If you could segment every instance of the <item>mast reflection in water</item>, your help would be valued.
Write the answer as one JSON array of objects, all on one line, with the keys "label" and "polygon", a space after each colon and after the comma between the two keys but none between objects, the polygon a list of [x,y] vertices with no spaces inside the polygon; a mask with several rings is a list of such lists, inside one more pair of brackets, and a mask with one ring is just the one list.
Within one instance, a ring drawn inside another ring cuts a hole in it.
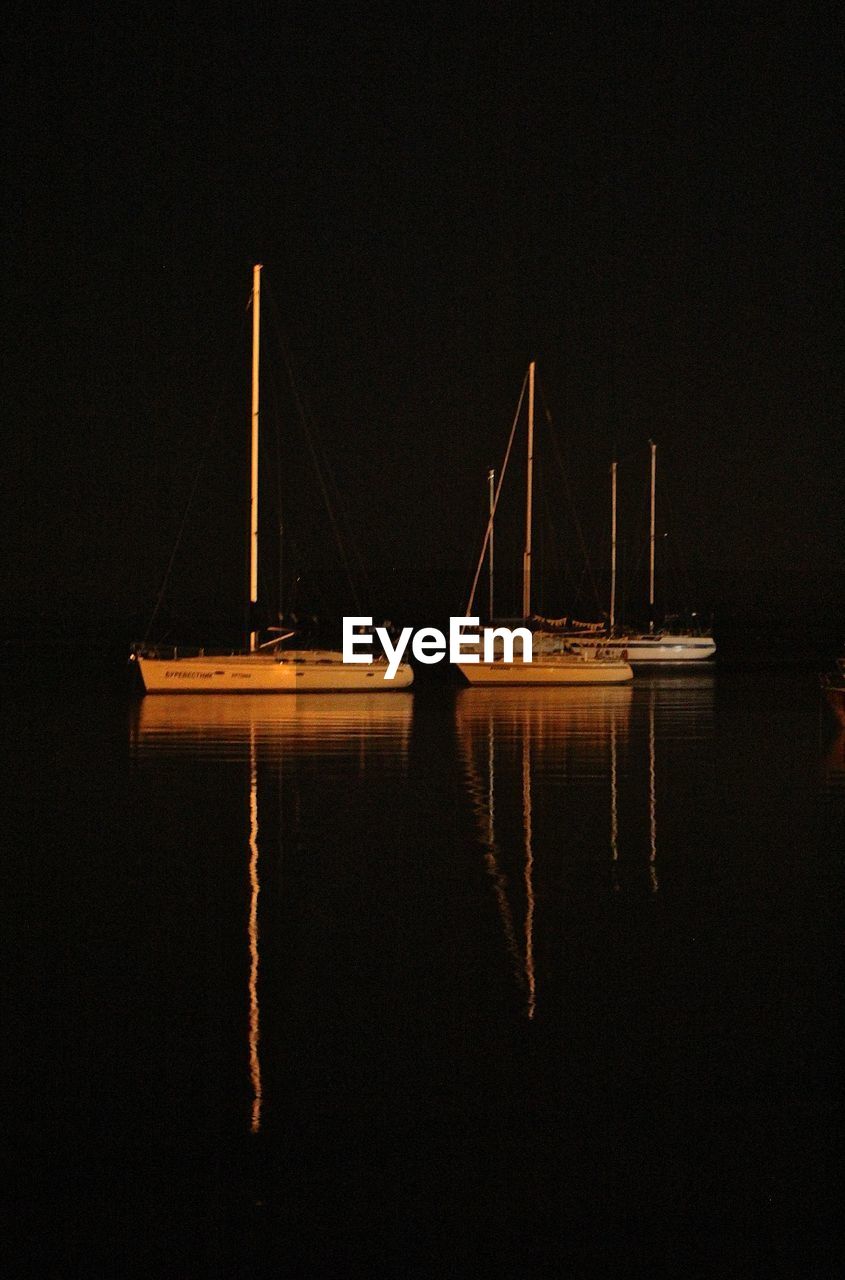
[{"label": "mast reflection in water", "polygon": [[[207,1274],[356,1274],[553,1275],[617,1269],[639,1246],[641,1270],[659,1251],[678,1273],[752,1274],[761,1248],[775,1272],[812,1205],[824,1207],[823,1155],[828,1114],[824,1078],[828,968],[820,940],[832,937],[833,843],[825,833],[842,810],[843,747],[819,712],[813,683],[768,673],[765,704],[756,673],[642,674],[624,687],[466,689],[422,688],[414,695],[146,699],[132,710],[129,802],[122,840],[136,875],[129,894],[120,875],[98,918],[122,912],[120,943],[141,971],[100,1026],[147,1025],[146,1060],[130,1058],[105,1107],[110,1132],[150,1133],[149,1155],[138,1156],[157,1214],[156,1169],[181,1190],[181,1221],[148,1240],[212,1254]],[[806,1191],[795,1200],[795,1168]]]},{"label": "mast reflection in water", "polygon": [[[263,1092],[260,1052],[259,951],[260,836],[274,846],[269,815],[260,822],[259,764],[264,771],[265,801],[270,809],[272,789],[277,800],[275,842],[277,861],[282,860],[284,823],[283,782],[293,783],[293,814],[300,810],[298,776],[304,764],[310,771],[325,768],[329,777],[335,772],[331,762],[342,761],[345,769],[351,764],[359,775],[386,755],[392,763],[405,760],[411,721],[412,697],[401,693],[389,698],[366,694],[310,694],[301,698],[293,696],[220,696],[213,699],[190,696],[147,698],[135,708],[131,737],[135,762],[189,759],[243,766],[246,772],[245,837],[249,896],[246,937],[249,960],[248,985],[248,1065],[251,1088],[250,1131],[257,1134],[261,1128]],[[299,828],[295,819],[288,835],[296,837]],[[272,765],[273,777],[266,775]]]},{"label": "mast reflection in water", "polygon": [[[712,768],[699,749],[712,735],[713,677],[643,677],[633,686],[542,689],[463,690],[456,699],[457,736],[467,789],[506,944],[519,985],[525,993],[525,1013],[533,1020],[538,1005],[535,936],[538,901],[565,893],[566,876],[604,877],[603,866],[609,868],[608,886],[616,892],[642,883],[652,893],[658,892],[658,733],[672,757],[673,774],[686,753],[693,753],[698,776]],[[557,921],[546,918],[546,927],[557,936]]]}]

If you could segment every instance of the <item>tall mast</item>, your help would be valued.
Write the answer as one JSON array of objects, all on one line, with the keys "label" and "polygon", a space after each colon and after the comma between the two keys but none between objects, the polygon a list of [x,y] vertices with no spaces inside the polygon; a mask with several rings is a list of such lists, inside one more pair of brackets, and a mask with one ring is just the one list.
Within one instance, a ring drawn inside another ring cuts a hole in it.
[{"label": "tall mast", "polygon": [[535,364],[532,360],[529,366],[528,429],[527,460],[526,511],[525,546],[523,564],[523,618],[528,619],[531,615],[531,566],[532,544],[532,503],[533,471],[534,427],[534,390]]},{"label": "tall mast", "polygon": [[649,631],[653,633],[654,625],[654,581],[655,559],[655,497],[656,475],[656,444],[649,440],[651,460],[650,470],[651,474],[650,499],[650,539],[649,562]]},{"label": "tall mast", "polygon": [[[260,320],[260,274],[262,267],[258,264],[253,267],[253,281],[252,302],[253,314],[252,337],[252,386],[251,409],[251,453],[250,458],[251,480],[250,509],[250,602],[253,615],[258,596],[258,476],[259,418],[259,342]],[[258,632],[250,629],[249,652],[255,652],[258,646]]]},{"label": "tall mast", "polygon": [[488,473],[489,503],[489,528],[488,559],[488,571],[489,587],[488,591],[489,607],[489,618],[492,623],[494,616],[494,530],[493,525],[495,506],[495,469],[489,468]]},{"label": "tall mast", "polygon": [[612,635],[615,625],[616,579],[617,569],[617,462],[613,461],[611,465],[611,582],[610,595],[609,628]]}]

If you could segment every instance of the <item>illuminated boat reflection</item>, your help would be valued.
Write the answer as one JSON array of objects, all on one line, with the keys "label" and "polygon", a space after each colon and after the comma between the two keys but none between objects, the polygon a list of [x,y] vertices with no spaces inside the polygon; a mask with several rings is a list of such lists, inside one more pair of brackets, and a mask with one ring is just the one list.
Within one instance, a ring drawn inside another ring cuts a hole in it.
[{"label": "illuminated boat reflection", "polygon": [[[280,698],[272,695],[162,696],[137,702],[130,713],[130,740],[134,763],[143,766],[165,762],[233,766],[246,772],[243,842],[247,881],[246,958],[247,986],[247,1067],[250,1088],[249,1131],[256,1135],[262,1129],[265,1092],[261,1063],[260,952],[261,930],[259,907],[262,884],[262,858],[274,874],[264,877],[278,893],[280,857],[286,841],[297,836],[301,802],[299,782],[302,767],[313,777],[315,763],[326,773],[325,801],[334,787],[348,785],[348,776],[384,770],[391,776],[406,769],[414,697],[398,692],[388,699],[381,695],[343,693]],[[287,810],[282,802],[283,786],[292,803]],[[285,811],[298,815],[283,822]]]},{"label": "illuminated boat reflection", "polygon": [[312,694],[279,698],[273,695],[217,695],[213,700],[200,695],[159,696],[137,702],[132,708],[131,742],[138,755],[168,753],[207,754],[242,758],[245,746],[254,739],[262,759],[271,759],[294,745],[298,754],[309,751],[317,754],[348,753],[351,741],[357,738],[370,754],[381,746],[394,754],[398,746],[406,746],[412,723],[413,694],[400,692],[388,699],[375,694]]},{"label": "illuminated boat reflection", "polygon": [[[537,774],[559,786],[567,781],[592,786],[605,775],[609,778],[609,813],[608,842],[610,862],[616,863],[619,855],[618,753],[620,741],[626,739],[633,697],[632,686],[590,687],[553,690],[529,689],[465,690],[456,697],[457,736],[468,790],[487,871],[491,878],[507,947],[517,980],[524,992],[526,1016],[533,1020],[537,1006],[537,981],[534,938],[537,901],[535,886],[535,804],[533,791]],[[652,878],[656,888],[656,821],[652,826]],[[516,923],[517,901],[521,903],[522,923]],[[521,875],[513,870],[518,847]]]},{"label": "illuminated boat reflection", "polygon": [[[663,890],[661,864],[671,865],[682,849],[686,857],[705,836],[686,827],[684,796],[693,797],[712,769],[713,699],[716,680],[712,673],[689,677],[661,673],[628,686],[559,689],[465,690],[456,699],[456,734],[475,831],[492,884],[504,940],[529,1018],[534,1017],[542,996],[540,974],[551,975],[549,954],[566,948],[561,924],[566,912],[605,911],[608,891],[645,904]],[[667,801],[661,847],[658,818],[660,795]]]}]

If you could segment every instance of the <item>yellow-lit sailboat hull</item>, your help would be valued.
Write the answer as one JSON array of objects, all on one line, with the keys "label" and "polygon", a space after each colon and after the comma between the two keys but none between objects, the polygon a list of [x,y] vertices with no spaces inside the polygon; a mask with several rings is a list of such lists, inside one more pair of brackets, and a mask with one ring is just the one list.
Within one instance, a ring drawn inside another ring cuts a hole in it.
[{"label": "yellow-lit sailboat hull", "polygon": [[340,653],[332,651],[290,650],[280,656],[253,654],[164,658],[157,656],[134,655],[146,694],[202,693],[221,694],[245,693],[266,694],[293,694],[307,692],[391,692],[409,687],[413,680],[413,669],[407,664],[400,664],[393,679],[387,679],[388,662],[381,660],[365,664],[345,664]]},{"label": "yellow-lit sailboat hull", "polygon": [[613,659],[597,659],[578,656],[547,657],[531,662],[495,660],[489,663],[459,664],[460,670],[470,685],[476,686],[511,685],[538,686],[606,684],[619,684],[633,680],[633,672],[629,662]]}]

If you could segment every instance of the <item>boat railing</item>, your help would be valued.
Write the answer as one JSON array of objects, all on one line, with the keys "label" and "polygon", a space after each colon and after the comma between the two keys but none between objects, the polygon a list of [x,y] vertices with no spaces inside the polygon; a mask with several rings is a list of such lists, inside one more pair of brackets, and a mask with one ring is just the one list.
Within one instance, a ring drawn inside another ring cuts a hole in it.
[{"label": "boat railing", "polygon": [[130,661],[139,658],[150,658],[162,660],[204,657],[226,657],[241,656],[247,654],[248,650],[232,648],[212,648],[195,646],[150,644],[145,642],[132,642],[130,646]]}]

